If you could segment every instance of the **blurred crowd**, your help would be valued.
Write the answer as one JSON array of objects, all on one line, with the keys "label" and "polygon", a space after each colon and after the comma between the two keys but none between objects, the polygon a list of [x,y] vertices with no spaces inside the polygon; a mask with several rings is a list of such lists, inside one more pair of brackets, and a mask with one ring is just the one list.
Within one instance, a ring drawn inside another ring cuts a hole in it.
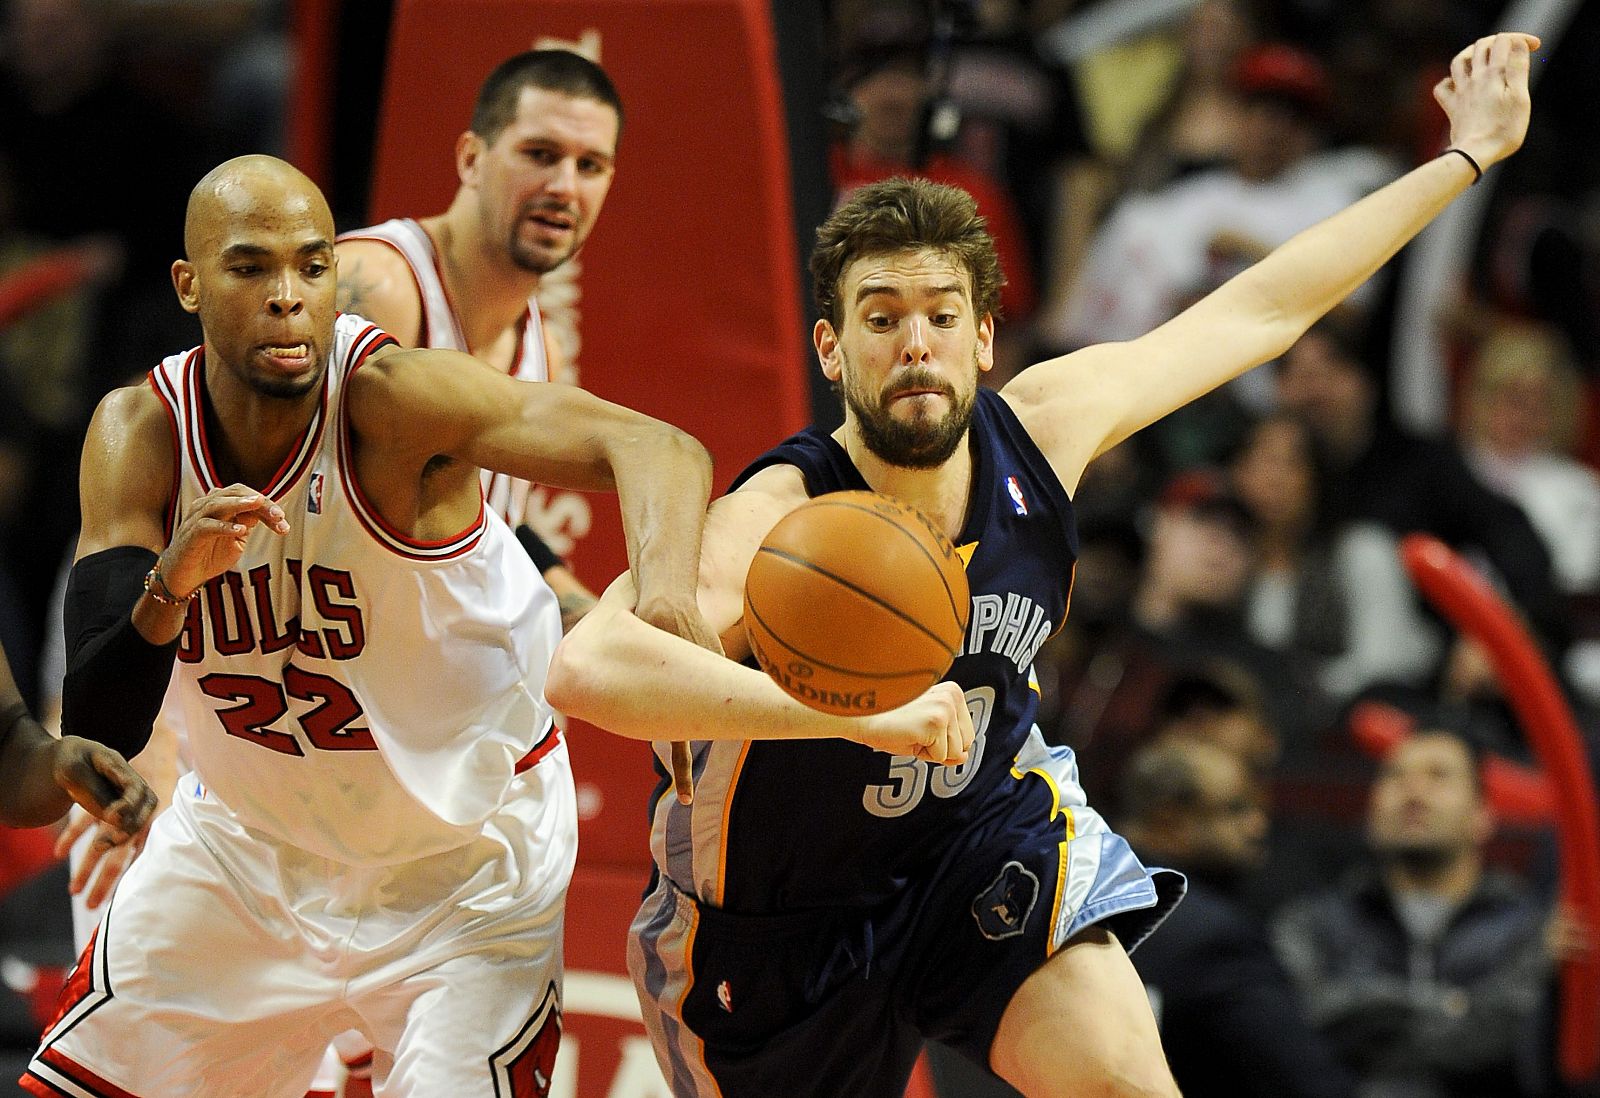
[{"label": "blurred crowd", "polygon": [[[1431,533],[1478,565],[1526,622],[1573,704],[1595,766],[1600,690],[1600,145],[1587,114],[1600,97],[1600,5],[1456,0],[835,0],[825,5],[832,179],[839,190],[891,174],[921,174],[971,190],[996,236],[1006,273],[994,383],[1044,357],[1145,333],[1298,231],[1439,152],[1447,138],[1430,92],[1453,52],[1517,10],[1546,41],[1535,65],[1534,120],[1525,148],[1472,193],[1471,218],[1437,263],[1407,253],[1287,353],[1104,455],[1075,497],[1082,538],[1070,618],[1039,658],[1045,734],[1076,749],[1090,798],[1148,857],[1189,871],[1196,891],[1140,961],[1186,1094],[1357,1095],[1379,1098],[1557,1095],[1550,1028],[1553,966],[1596,943],[1560,909],[1547,796],[1529,741],[1485,655],[1421,598],[1397,551],[1406,534]],[[0,639],[31,703],[50,695],[49,621],[75,528],[78,445],[97,399],[198,336],[167,283],[189,184],[226,155],[283,149],[285,92],[292,73],[287,4],[270,0],[2,0],[0,11],[0,559]],[[0,1039],[31,1047],[29,950],[7,879],[0,879]],[[946,1094],[988,1094],[953,1064],[938,1064]],[[1418,388],[1419,361],[1438,377]]]},{"label": "blurred crowd", "polygon": [[[1433,535],[1481,570],[1529,629],[1574,706],[1592,770],[1600,758],[1600,618],[1600,480],[1595,473],[1600,141],[1578,119],[1600,68],[1600,13],[1591,6],[1428,0],[1103,0],[1099,3],[842,0],[832,5],[836,73],[834,181],[842,188],[889,173],[917,173],[969,187],[994,228],[1010,283],[997,336],[996,384],[1041,358],[1148,332],[1291,236],[1444,149],[1448,136],[1430,93],[1457,48],[1500,26],[1510,6],[1546,40],[1535,66],[1535,119],[1524,152],[1483,182],[1442,261],[1408,252],[1284,355],[1142,433],[1091,466],[1075,497],[1082,537],[1071,615],[1039,659],[1046,736],[1075,747],[1088,796],[1149,859],[1190,873],[1192,896],[1137,956],[1185,1095],[1515,1096],[1562,1093],[1551,1064],[1552,968],[1596,944],[1559,904],[1546,780],[1486,653],[1422,598],[1399,553],[1408,534]],[[942,1057],[935,1064],[948,1094],[1006,1093]],[[1416,397],[1416,361],[1442,375]]]}]

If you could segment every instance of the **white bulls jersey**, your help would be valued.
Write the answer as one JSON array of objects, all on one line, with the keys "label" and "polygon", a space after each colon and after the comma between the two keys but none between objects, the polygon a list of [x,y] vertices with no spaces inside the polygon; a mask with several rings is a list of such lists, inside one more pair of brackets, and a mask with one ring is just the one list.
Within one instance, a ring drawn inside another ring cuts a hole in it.
[{"label": "white bulls jersey", "polygon": [[[349,377],[373,350],[394,340],[359,316],[339,316],[320,408],[265,492],[283,509],[292,529],[286,536],[256,527],[237,566],[209,581],[192,603],[180,641],[176,675],[192,760],[201,782],[241,823],[291,846],[349,865],[387,865],[458,847],[474,838],[509,795],[514,775],[533,766],[544,783],[570,784],[566,754],[543,696],[543,679],[561,630],[556,600],[500,517],[484,510],[468,528],[441,542],[419,542],[395,530],[366,502],[354,480],[345,397]],[[204,350],[200,348],[166,359],[149,377],[172,419],[178,469],[172,523],[203,493],[223,485],[211,465],[201,402]],[[570,816],[553,812],[540,841],[576,844]]]},{"label": "white bulls jersey", "polygon": [[[430,236],[416,220],[397,218],[340,236],[339,240],[379,240],[395,248],[408,263],[422,303],[422,320],[417,346],[450,349],[471,353],[452,301],[444,286],[438,253]],[[536,299],[530,296],[509,375],[519,380],[549,381],[549,371],[540,312]],[[525,511],[530,485],[525,481],[484,469],[483,482],[487,504],[514,528],[526,520]]]}]

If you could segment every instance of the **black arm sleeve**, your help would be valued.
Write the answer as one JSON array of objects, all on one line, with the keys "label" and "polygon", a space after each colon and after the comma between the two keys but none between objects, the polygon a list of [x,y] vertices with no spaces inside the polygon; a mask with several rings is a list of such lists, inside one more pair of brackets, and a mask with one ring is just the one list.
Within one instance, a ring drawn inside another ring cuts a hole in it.
[{"label": "black arm sleeve", "polygon": [[178,641],[158,646],[143,638],[131,621],[131,611],[143,591],[143,577],[156,562],[157,554],[142,548],[122,545],[78,560],[69,576],[64,609],[67,662],[62,701],[64,733],[96,740],[131,758],[145,747],[171,676]]}]

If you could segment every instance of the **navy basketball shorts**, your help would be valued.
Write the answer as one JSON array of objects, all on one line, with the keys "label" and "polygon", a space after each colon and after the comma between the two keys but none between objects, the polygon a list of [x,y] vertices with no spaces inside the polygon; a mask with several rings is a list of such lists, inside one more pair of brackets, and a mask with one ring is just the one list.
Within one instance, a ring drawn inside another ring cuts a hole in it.
[{"label": "navy basketball shorts", "polygon": [[984,1067],[1004,1010],[1021,984],[1076,933],[1093,924],[1105,925],[1130,950],[1164,918],[1184,892],[1180,874],[1146,868],[1083,800],[1069,761],[1066,772],[1054,767],[1012,771],[1016,782],[985,817],[958,835],[933,869],[884,902],[870,907],[833,907],[768,915],[736,914],[702,904],[660,874],[634,921],[628,960],[656,1052],[675,1095],[769,1098],[772,1094],[900,1098],[924,1039],[944,1041]]}]

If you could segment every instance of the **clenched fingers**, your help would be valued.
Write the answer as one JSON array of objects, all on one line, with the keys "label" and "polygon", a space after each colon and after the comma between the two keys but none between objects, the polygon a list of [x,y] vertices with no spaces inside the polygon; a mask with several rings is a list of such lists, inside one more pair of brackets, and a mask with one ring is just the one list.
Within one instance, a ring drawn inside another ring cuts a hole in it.
[{"label": "clenched fingers", "polygon": [[958,765],[967,762],[974,739],[974,733],[971,715],[960,687],[952,682],[942,682],[932,687],[926,697],[937,703],[933,713],[927,742],[917,751],[917,756],[939,765]]}]

